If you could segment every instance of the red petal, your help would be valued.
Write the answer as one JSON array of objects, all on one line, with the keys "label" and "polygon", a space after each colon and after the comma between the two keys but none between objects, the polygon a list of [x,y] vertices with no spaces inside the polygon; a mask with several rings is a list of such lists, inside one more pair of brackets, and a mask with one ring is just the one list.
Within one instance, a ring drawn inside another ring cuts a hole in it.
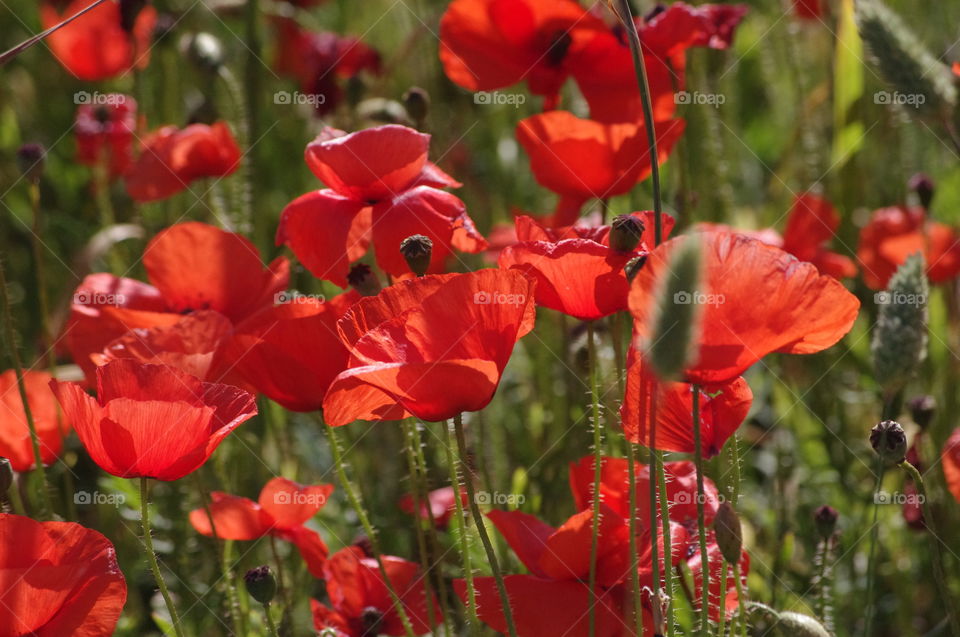
[{"label": "red petal", "polygon": [[788,217],[782,248],[803,261],[813,261],[821,245],[832,239],[840,222],[839,215],[829,201],[810,193],[804,193],[796,197]]},{"label": "red petal", "polygon": [[[220,492],[212,492],[209,507],[209,515],[206,508],[193,509],[189,515],[190,523],[197,532],[206,536],[212,536],[215,529],[217,538],[231,540],[253,540],[264,536],[271,530],[271,521],[258,504],[250,499]],[[213,519],[213,527],[210,522],[211,515]]]},{"label": "red petal", "polygon": [[532,515],[516,511],[491,510],[487,515],[523,564],[531,573],[540,577],[548,577],[540,565],[549,538],[557,530]]},{"label": "red petal", "polygon": [[272,517],[276,528],[286,529],[301,526],[316,514],[326,503],[334,488],[331,484],[313,485],[303,485],[281,477],[277,477],[269,481],[262,490],[259,497],[259,503],[263,510]]},{"label": "red petal", "polygon": [[[573,515],[548,538],[546,546],[541,555],[540,566],[547,577],[557,580],[572,579],[585,579],[589,576],[592,537],[593,511],[589,509]],[[622,581],[630,573],[629,530],[625,520],[613,510],[601,503],[601,516],[599,526],[597,564],[597,585],[607,588]]]},{"label": "red petal", "polygon": [[313,577],[320,579],[324,577],[324,567],[328,553],[328,548],[318,533],[303,526],[298,526],[281,530],[277,533],[279,537],[294,544],[298,549],[307,566],[308,570]]},{"label": "red petal", "polygon": [[[28,472],[35,466],[32,441],[17,383],[15,370],[8,370],[0,374],[0,456],[8,459],[15,472]],[[60,415],[56,400],[50,389],[51,374],[40,371],[24,371],[24,381],[27,397],[40,445],[41,459],[45,466],[51,464],[59,457],[63,447],[63,441],[70,431],[69,423]]]},{"label": "red petal", "polygon": [[948,439],[944,447],[941,455],[945,479],[948,489],[955,499],[960,503],[960,429],[956,429]]}]

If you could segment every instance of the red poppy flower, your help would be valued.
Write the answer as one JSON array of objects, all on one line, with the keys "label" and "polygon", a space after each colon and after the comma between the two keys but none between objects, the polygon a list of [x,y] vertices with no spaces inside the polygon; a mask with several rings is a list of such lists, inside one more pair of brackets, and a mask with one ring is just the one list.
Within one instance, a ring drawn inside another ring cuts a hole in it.
[{"label": "red poppy flower", "polygon": [[0,513],[0,622],[4,635],[40,637],[108,637],[113,634],[127,596],[126,582],[117,562],[114,546],[100,533],[73,523],[63,522],[39,522],[17,515]]},{"label": "red poppy flower", "polygon": [[[264,269],[256,248],[250,241],[240,235],[198,222],[188,222],[169,227],[155,236],[147,245],[143,260],[151,285],[102,273],[87,276],[74,293],[70,316],[64,331],[64,338],[73,359],[84,371],[89,383],[93,383],[95,366],[90,359],[90,354],[99,354],[113,341],[131,329],[175,325],[188,313],[200,310],[214,310],[235,324],[263,309],[272,306],[277,294],[286,288],[289,277],[289,262],[281,256]],[[203,354],[201,345],[186,345],[187,341],[196,343],[194,336],[205,334],[204,321],[199,320],[188,330],[193,336],[184,335],[184,354]],[[163,339],[178,338],[181,329],[174,329]]]},{"label": "red poppy flower", "polygon": [[[629,192],[640,181],[649,176],[651,170],[646,129],[643,125],[631,123],[609,124],[581,119],[565,111],[553,111],[524,119],[517,125],[517,138],[530,157],[531,168],[538,183],[569,201],[568,209],[578,210],[582,204],[593,198],[604,199]],[[659,162],[665,161],[686,125],[682,120],[676,119],[656,123]],[[574,214],[573,218],[559,221],[561,225],[572,222],[579,214]]]},{"label": "red poppy flower", "polygon": [[784,236],[782,248],[802,261],[812,262],[822,274],[826,274],[839,279],[856,275],[857,268],[853,261],[847,257],[827,250],[823,245],[833,238],[840,223],[839,215],[829,201],[811,193],[804,193],[797,196],[790,211]]},{"label": "red poppy flower", "polygon": [[232,368],[260,392],[290,410],[304,412],[319,410],[330,383],[347,367],[348,352],[338,335],[336,324],[348,308],[361,297],[355,290],[328,300],[294,296],[244,322],[229,340],[225,349],[225,355]]},{"label": "red poppy flower", "polygon": [[304,525],[326,504],[334,485],[324,484],[307,486],[280,477],[270,480],[262,489],[257,502],[242,497],[220,492],[212,492],[209,513],[206,508],[195,509],[189,513],[190,522],[196,531],[205,536],[216,536],[221,539],[242,541],[253,540],[272,535],[296,545],[313,576],[322,579],[328,550],[320,535]]},{"label": "red poppy flower", "polygon": [[950,492],[959,503],[960,501],[960,428],[957,428],[950,436],[944,446],[941,456],[946,484]]},{"label": "red poppy flower", "polygon": [[811,20],[820,20],[824,15],[824,8],[820,0],[794,0],[793,7],[795,16],[802,19]]},{"label": "red poppy flower", "polygon": [[398,420],[412,415],[427,421],[442,421],[462,412],[480,410],[490,402],[516,341],[532,329],[535,318],[534,283],[520,272],[488,269],[466,274],[435,275],[401,282],[383,290],[377,297],[366,297],[351,308],[339,323],[340,334],[350,351],[350,367],[334,380],[323,403],[325,419],[336,427],[355,420]]},{"label": "red poppy flower", "polygon": [[341,36],[332,32],[313,32],[302,29],[294,19],[280,18],[276,20],[278,50],[275,65],[278,73],[291,76],[297,79],[303,94],[317,96],[313,103],[318,116],[332,112],[343,99],[344,91],[340,84],[341,80],[357,76],[362,70],[377,74],[381,72],[380,54],[357,38]]},{"label": "red poppy flower", "polygon": [[181,130],[174,126],[166,126],[151,133],[143,141],[143,147],[137,160],[126,176],[126,189],[131,198],[139,202],[149,202],[165,199],[188,188],[193,180],[210,177],[225,177],[236,171],[240,164],[241,152],[226,123],[221,121],[212,125],[192,124]]},{"label": "red poppy flower", "polygon": [[[684,90],[685,51],[691,47],[728,48],[732,42],[735,29],[748,10],[745,5],[708,4],[695,7],[675,1],[669,7],[656,9],[646,18],[636,18],[656,121],[668,119],[676,112],[676,91]],[[591,118],[605,122],[642,122],[642,107],[631,54],[622,28],[618,23],[614,28],[598,34],[571,63],[573,74],[581,91],[589,104]]]},{"label": "red poppy flower", "polygon": [[430,136],[402,126],[386,125],[349,134],[329,127],[306,148],[305,158],[312,172],[330,188],[305,194],[287,205],[282,214],[276,238],[278,244],[286,243],[309,271],[317,277],[346,288],[350,264],[365,254],[370,241],[376,246],[376,259],[381,268],[396,277],[410,271],[398,248],[402,240],[414,234],[424,234],[434,242],[429,272],[441,272],[445,261],[454,249],[466,252],[480,252],[487,246],[483,237],[477,232],[460,199],[441,189],[460,185],[427,159]]},{"label": "red poppy flower", "polygon": [[861,229],[857,256],[863,267],[864,282],[873,290],[884,289],[897,268],[910,256],[918,252],[924,253],[927,266],[927,276],[933,284],[953,279],[960,271],[960,235],[951,227],[935,221],[927,220],[925,211],[919,207],[910,207],[901,205],[879,209],[874,212],[868,224]]},{"label": "red poppy flower", "polygon": [[131,166],[134,133],[136,129],[137,103],[133,98],[122,94],[106,95],[105,103],[91,104],[81,104],[77,110],[74,129],[77,142],[77,162],[90,166],[106,165],[110,179],[123,175]]},{"label": "red poppy flower", "polygon": [[[368,556],[358,547],[352,546],[340,550],[329,558],[324,568],[324,577],[332,609],[311,599],[315,627],[319,632],[331,627],[344,637],[361,637],[374,634],[397,636],[404,635],[405,631],[380,572],[376,560]],[[428,604],[424,579],[417,564],[397,557],[384,555],[382,560],[388,579],[399,598],[416,634],[429,633],[441,620],[436,600],[432,598]]]},{"label": "red poppy flower", "polygon": [[[35,461],[29,428],[18,389],[15,370],[8,370],[0,374],[0,457],[8,458],[14,471],[25,472],[34,468]],[[54,397],[48,385],[52,379],[49,373],[38,371],[24,371],[24,381],[28,401],[39,441],[41,459],[45,465],[52,464],[59,456],[62,450],[64,437],[69,434],[69,424],[61,417]]]},{"label": "red poppy flower", "polygon": [[[715,541],[711,530],[707,554],[709,562],[708,609],[709,616],[712,622],[718,622],[720,618],[720,610],[721,590],[724,590],[723,596],[725,611],[728,619],[738,611],[739,601],[736,589],[736,580],[733,575],[732,568],[728,566],[727,572],[723,574],[723,555]],[[694,595],[695,605],[699,607],[702,596],[702,562],[699,550],[692,550],[687,563],[693,575],[694,583]],[[739,563],[741,574],[741,584],[745,591],[750,565],[750,559],[746,551],[742,551]]]},{"label": "red poppy flower", "polygon": [[545,109],[556,108],[560,88],[570,74],[572,60],[576,59],[580,51],[596,34],[606,31],[605,23],[572,0],[455,0],[448,7],[440,23],[440,58],[447,76],[455,83],[471,91],[489,91],[526,81],[532,93],[545,96]]},{"label": "red poppy flower", "polygon": [[142,365],[133,360],[121,359],[97,368],[97,399],[88,395],[79,383],[52,381],[51,386],[65,413],[93,460],[108,473],[125,478],[145,477],[166,481],[177,480],[200,467],[229,433],[256,413],[254,396],[233,386],[207,383],[173,368],[161,365]]},{"label": "red poppy flower", "polygon": [[[132,36],[123,28],[120,5],[114,2],[105,2],[48,36],[46,41],[56,57],[66,70],[81,80],[94,81],[109,79],[122,74],[133,68],[144,69],[149,61],[150,46],[157,14],[153,6],[145,6],[136,17],[132,30]],[[44,29],[48,29],[87,8],[91,3],[87,0],[72,0],[61,15],[53,2],[43,2],[40,7],[41,21]]]},{"label": "red poppy flower", "polygon": [[669,240],[651,252],[645,265],[634,279],[629,300],[640,347],[644,349],[650,336],[656,310],[652,301],[656,287],[663,276],[669,276],[668,257],[681,242],[695,240],[702,245],[703,276],[700,290],[691,290],[681,301],[701,304],[700,329],[694,364],[686,372],[686,381],[703,384],[731,381],[767,354],[773,352],[801,354],[815,353],[832,346],[850,330],[859,310],[859,301],[834,278],[819,274],[813,265],[801,262],[784,251],[742,235],[728,233],[704,232]]},{"label": "red poppy flower", "polygon": [[[695,449],[692,421],[693,386],[680,382],[660,383],[631,347],[628,353],[626,390],[620,413],[625,435],[632,442],[650,446],[649,405],[654,391],[657,391],[656,412],[656,450],[693,453]],[[719,453],[728,439],[738,428],[749,412],[753,396],[749,386],[740,376],[729,382],[705,385],[700,388],[701,447],[705,458],[711,458]]]},{"label": "red poppy flower", "polygon": [[[430,491],[428,495],[428,503],[422,501],[418,515],[420,519],[429,521],[432,515],[433,522],[436,527],[442,529],[447,527],[456,510],[455,495],[454,487],[444,487]],[[399,502],[400,510],[413,516],[415,507],[413,494],[405,494]],[[466,508],[467,502],[466,490],[461,490],[461,502]],[[427,508],[429,502],[429,513]]]},{"label": "red poppy flower", "polygon": [[[647,245],[642,239],[636,250],[623,252],[612,249],[609,244],[609,225],[597,228],[575,227],[556,230],[545,228],[529,217],[519,216],[515,220],[519,242],[504,249],[499,256],[499,266],[504,269],[516,269],[536,280],[536,301],[538,305],[565,313],[581,320],[593,320],[626,309],[629,284],[624,269],[629,260],[646,253]],[[645,233],[644,239],[652,240],[653,226],[653,212],[642,212],[633,214],[644,223]],[[672,219],[664,214],[665,226],[672,226]]]}]

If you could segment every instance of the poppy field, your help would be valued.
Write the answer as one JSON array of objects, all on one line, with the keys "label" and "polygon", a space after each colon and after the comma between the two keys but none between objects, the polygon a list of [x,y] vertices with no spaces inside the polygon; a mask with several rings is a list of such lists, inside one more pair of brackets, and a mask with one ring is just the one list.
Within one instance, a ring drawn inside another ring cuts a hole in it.
[{"label": "poppy field", "polygon": [[637,0],[5,0],[0,12],[0,637],[399,637],[960,636],[960,3],[898,0],[751,0],[728,4]]}]

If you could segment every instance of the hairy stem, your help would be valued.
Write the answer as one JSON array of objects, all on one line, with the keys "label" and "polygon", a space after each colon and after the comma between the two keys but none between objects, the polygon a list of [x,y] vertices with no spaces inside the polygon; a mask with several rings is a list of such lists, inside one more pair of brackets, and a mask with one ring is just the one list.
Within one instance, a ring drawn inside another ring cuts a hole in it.
[{"label": "hairy stem", "polygon": [[171,598],[166,584],[161,572],[153,546],[149,516],[149,497],[148,478],[140,477],[141,522],[146,555],[153,574],[169,613],[174,630],[177,637],[185,637],[176,608]]}]

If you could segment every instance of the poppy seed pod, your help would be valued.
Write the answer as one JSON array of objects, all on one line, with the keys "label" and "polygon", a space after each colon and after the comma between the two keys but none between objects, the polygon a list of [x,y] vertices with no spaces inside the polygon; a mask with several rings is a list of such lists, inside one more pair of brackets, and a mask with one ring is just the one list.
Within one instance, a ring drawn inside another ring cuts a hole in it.
[{"label": "poppy seed pod", "polygon": [[724,558],[728,562],[734,564],[739,563],[742,549],[742,530],[739,518],[732,505],[728,502],[722,502],[719,507],[713,524],[717,543]]},{"label": "poppy seed pod", "polygon": [[937,404],[935,398],[930,395],[921,395],[913,398],[909,401],[908,406],[911,415],[915,423],[923,429],[926,429],[932,421],[936,411]]},{"label": "poppy seed pod", "polygon": [[908,182],[908,188],[917,194],[921,206],[925,209],[929,209],[931,203],[935,192],[935,184],[929,176],[923,173],[917,173],[910,178]]},{"label": "poppy seed pod", "polygon": [[885,466],[900,464],[904,461],[907,447],[905,433],[902,427],[897,421],[886,420],[879,423],[872,428],[869,439],[872,447],[880,457]]},{"label": "poppy seed pod", "polygon": [[13,470],[10,461],[6,458],[0,456],[0,496],[4,496],[10,489],[13,484]]},{"label": "poppy seed pod", "polygon": [[818,533],[822,539],[827,540],[833,536],[839,516],[838,512],[830,506],[825,505],[815,509],[813,514],[815,526]]},{"label": "poppy seed pod", "polygon": [[400,251],[407,263],[411,271],[419,277],[421,277],[425,275],[430,265],[433,247],[433,242],[427,237],[423,235],[417,234],[408,237],[401,242],[400,247]]},{"label": "poppy seed pod", "polygon": [[16,154],[19,167],[22,173],[27,180],[33,183],[38,183],[43,173],[45,160],[46,149],[41,144],[35,143],[28,143],[23,145],[18,149]]},{"label": "poppy seed pod", "polygon": [[381,282],[370,266],[362,263],[358,263],[351,268],[347,276],[347,283],[363,296],[376,296],[382,288]]},{"label": "poppy seed pod", "polygon": [[430,105],[430,98],[428,92],[422,88],[415,86],[407,90],[403,96],[403,103],[407,113],[413,121],[420,123],[424,121],[429,113]]},{"label": "poppy seed pod", "polygon": [[212,73],[218,72],[224,61],[224,53],[221,41],[211,33],[201,32],[184,36],[181,40],[181,48],[189,59],[202,70]]},{"label": "poppy seed pod", "polygon": [[244,581],[247,591],[253,599],[264,605],[269,604],[275,597],[277,590],[277,582],[269,566],[265,565],[248,570],[244,576]]},{"label": "poppy seed pod", "polygon": [[613,219],[609,236],[610,247],[614,250],[620,252],[631,252],[636,249],[645,230],[645,227],[642,221],[633,215],[618,215]]}]

